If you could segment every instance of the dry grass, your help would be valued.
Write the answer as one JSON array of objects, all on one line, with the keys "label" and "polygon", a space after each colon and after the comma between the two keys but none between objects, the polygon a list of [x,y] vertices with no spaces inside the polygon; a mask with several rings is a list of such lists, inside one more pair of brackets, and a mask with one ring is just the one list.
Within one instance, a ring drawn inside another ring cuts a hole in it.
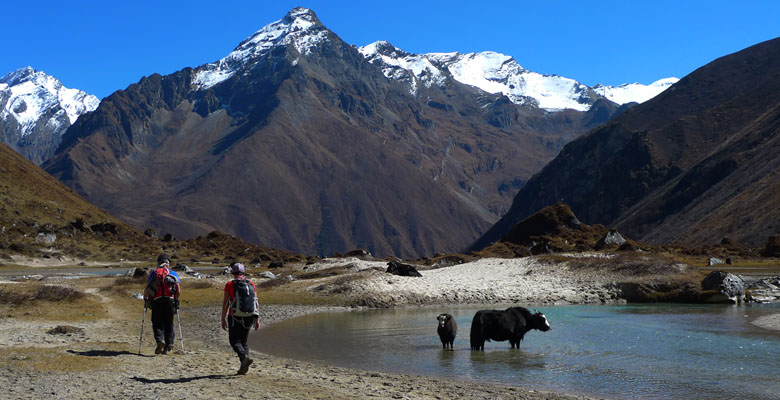
[{"label": "dry grass", "polygon": [[209,289],[214,288],[216,287],[215,283],[209,280],[198,280],[194,281],[187,281],[186,286],[187,290],[202,289]]},{"label": "dry grass", "polygon": [[[61,348],[23,347],[10,347],[8,348],[0,348],[0,363],[14,370],[23,370],[43,372],[84,372],[106,368],[116,364],[112,357],[84,357],[82,352]],[[100,343],[101,351],[110,354],[132,351],[126,344],[118,343]]]}]

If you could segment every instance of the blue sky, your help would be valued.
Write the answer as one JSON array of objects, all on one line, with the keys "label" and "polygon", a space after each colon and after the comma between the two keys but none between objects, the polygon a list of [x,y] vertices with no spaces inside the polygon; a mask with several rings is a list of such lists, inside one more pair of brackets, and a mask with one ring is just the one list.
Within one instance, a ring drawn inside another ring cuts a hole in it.
[{"label": "blue sky", "polygon": [[28,65],[57,77],[66,87],[82,89],[101,98],[155,72],[164,74],[218,60],[229,53],[239,42],[264,26],[283,17],[292,7],[303,6],[314,10],[324,24],[347,42],[360,46],[383,39],[404,50],[412,53],[497,51],[514,57],[523,67],[543,74],[558,74],[592,86],[598,83],[613,85],[635,82],[646,84],[671,76],[680,78],[712,60],[760,42],[780,36],[780,0],[708,1],[665,0],[647,1],[451,1],[401,0],[384,2],[307,0],[289,1],[127,1],[16,1],[4,3],[0,20],[0,75]]}]

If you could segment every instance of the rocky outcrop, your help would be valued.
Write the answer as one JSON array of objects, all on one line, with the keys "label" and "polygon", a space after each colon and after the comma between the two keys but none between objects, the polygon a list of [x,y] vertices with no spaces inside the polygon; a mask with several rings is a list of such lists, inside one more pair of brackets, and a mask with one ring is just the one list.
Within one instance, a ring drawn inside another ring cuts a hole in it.
[{"label": "rocky outcrop", "polygon": [[[595,249],[599,241],[608,236],[616,240],[615,235],[610,236],[607,228],[600,225],[591,226],[583,223],[576,217],[569,206],[561,203],[546,207],[514,226],[510,232],[493,244],[475,253],[485,256],[491,256],[512,257],[553,253],[567,251],[591,251]],[[511,254],[506,254],[508,249]]]},{"label": "rocky outcrop", "polygon": [[763,278],[747,283],[747,289],[750,294],[750,300],[755,302],[764,303],[771,303],[780,301],[780,276],[774,276],[776,277]]},{"label": "rocky outcrop", "polygon": [[719,271],[712,271],[702,282],[702,290],[706,292],[714,292],[703,299],[705,302],[714,303],[741,303],[745,301],[745,285],[742,279],[730,273]]}]

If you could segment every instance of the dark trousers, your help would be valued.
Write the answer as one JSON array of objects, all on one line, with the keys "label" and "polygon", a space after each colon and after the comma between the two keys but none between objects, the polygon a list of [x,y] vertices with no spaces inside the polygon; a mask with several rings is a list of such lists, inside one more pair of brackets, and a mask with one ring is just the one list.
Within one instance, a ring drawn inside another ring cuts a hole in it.
[{"label": "dark trousers", "polygon": [[254,325],[255,320],[258,316],[246,317],[236,317],[230,316],[228,317],[229,335],[229,342],[234,351],[238,354],[239,359],[243,361],[244,358],[249,355],[249,348],[247,342],[250,330]]},{"label": "dark trousers", "polygon": [[152,315],[151,317],[155,340],[158,342],[164,342],[168,348],[172,347],[174,343],[175,332],[174,329],[174,320],[175,310],[173,300],[166,298],[160,298],[152,302]]}]

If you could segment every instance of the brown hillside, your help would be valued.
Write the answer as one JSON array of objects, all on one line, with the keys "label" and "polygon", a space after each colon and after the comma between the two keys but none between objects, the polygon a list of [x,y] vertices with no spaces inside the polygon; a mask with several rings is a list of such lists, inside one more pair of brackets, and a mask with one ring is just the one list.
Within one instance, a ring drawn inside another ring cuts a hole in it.
[{"label": "brown hillside", "polygon": [[479,249],[504,236],[515,224],[543,207],[561,201],[567,202],[583,222],[607,224],[638,240],[655,244],[710,245],[727,236],[752,247],[762,246],[769,236],[780,231],[780,141],[780,39],[774,39],[716,60],[693,72],[655,98],[623,113],[612,122],[572,142],[518,193],[509,212],[472,247]]}]

